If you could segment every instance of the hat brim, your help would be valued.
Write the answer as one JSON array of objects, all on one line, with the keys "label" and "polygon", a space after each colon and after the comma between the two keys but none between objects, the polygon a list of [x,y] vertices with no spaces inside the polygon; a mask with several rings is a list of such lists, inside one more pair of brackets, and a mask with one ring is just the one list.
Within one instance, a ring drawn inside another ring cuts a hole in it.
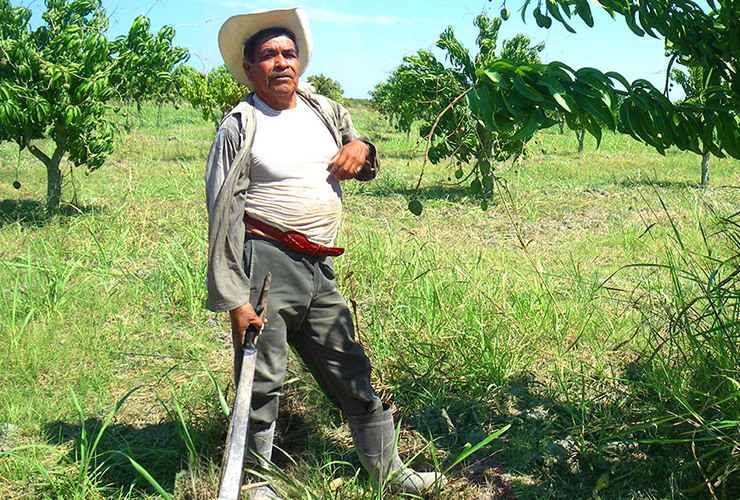
[{"label": "hat brim", "polygon": [[288,29],[295,35],[300,69],[299,74],[303,74],[310,60],[312,49],[312,38],[307,15],[301,7],[286,9],[278,9],[254,12],[249,14],[236,15],[228,19],[221,27],[218,38],[219,47],[226,66],[229,71],[236,80],[249,88],[253,87],[243,68],[244,52],[244,46],[247,40],[264,29],[277,27]]}]

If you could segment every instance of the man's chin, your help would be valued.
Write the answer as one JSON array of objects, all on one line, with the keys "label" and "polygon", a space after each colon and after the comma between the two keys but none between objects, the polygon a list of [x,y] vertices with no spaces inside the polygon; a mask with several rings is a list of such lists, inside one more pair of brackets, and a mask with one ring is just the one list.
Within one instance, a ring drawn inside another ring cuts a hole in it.
[{"label": "man's chin", "polygon": [[271,87],[272,92],[277,95],[289,95],[295,93],[297,86],[295,83],[291,82],[291,83],[276,84]]}]

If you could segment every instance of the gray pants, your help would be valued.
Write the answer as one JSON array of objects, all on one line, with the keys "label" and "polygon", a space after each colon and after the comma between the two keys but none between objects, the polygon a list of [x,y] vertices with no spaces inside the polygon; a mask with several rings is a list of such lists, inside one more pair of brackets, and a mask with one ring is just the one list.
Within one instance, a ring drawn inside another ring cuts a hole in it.
[{"label": "gray pants", "polygon": [[[250,416],[256,430],[267,427],[277,418],[279,399],[286,369],[288,344],[300,356],[331,401],[348,415],[370,414],[383,408],[370,383],[371,364],[361,345],[355,341],[354,327],[350,312],[336,285],[331,257],[316,257],[284,250],[277,242],[253,236],[248,232],[244,249],[245,269],[249,272],[251,280],[250,304],[257,304],[265,275],[268,271],[273,273],[267,311],[267,324],[256,343],[258,351]],[[240,360],[241,348],[235,345],[235,354]]]}]

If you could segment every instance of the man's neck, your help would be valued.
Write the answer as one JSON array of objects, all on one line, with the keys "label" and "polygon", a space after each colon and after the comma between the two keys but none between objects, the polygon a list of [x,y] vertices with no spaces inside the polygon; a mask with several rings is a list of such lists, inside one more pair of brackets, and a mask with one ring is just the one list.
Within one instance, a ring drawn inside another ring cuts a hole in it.
[{"label": "man's neck", "polygon": [[283,96],[276,96],[272,95],[264,96],[258,93],[257,96],[266,104],[271,108],[277,111],[280,111],[295,108],[297,105],[297,97],[296,92],[291,93],[291,94]]}]

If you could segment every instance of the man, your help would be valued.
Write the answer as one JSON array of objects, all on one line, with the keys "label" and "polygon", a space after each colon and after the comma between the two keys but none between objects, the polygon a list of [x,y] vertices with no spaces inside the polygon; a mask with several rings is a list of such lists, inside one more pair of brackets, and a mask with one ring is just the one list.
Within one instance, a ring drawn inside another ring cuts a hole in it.
[{"label": "man", "polygon": [[[255,12],[230,18],[221,28],[218,44],[231,75],[253,90],[223,119],[213,143],[206,168],[206,190],[209,215],[208,295],[211,309],[230,312],[237,381],[244,333],[249,324],[262,330],[257,342],[258,354],[250,416],[250,449],[257,453],[251,458],[266,468],[270,459],[280,391],[286,367],[288,344],[299,354],[331,401],[346,414],[358,454],[375,481],[389,479],[404,490],[418,493],[431,485],[438,476],[433,473],[418,473],[404,467],[395,449],[395,429],[391,412],[379,399],[370,385],[370,362],[355,338],[351,315],[336,286],[331,258],[343,251],[333,246],[341,213],[341,181],[350,179],[369,180],[376,176],[379,166],[375,147],[357,133],[346,110],[333,101],[298,88],[299,78],[311,58],[312,40],[305,12],[299,8]],[[253,308],[266,272],[272,273],[267,322],[263,325]],[[280,499],[270,486],[249,489],[250,498]]]}]

